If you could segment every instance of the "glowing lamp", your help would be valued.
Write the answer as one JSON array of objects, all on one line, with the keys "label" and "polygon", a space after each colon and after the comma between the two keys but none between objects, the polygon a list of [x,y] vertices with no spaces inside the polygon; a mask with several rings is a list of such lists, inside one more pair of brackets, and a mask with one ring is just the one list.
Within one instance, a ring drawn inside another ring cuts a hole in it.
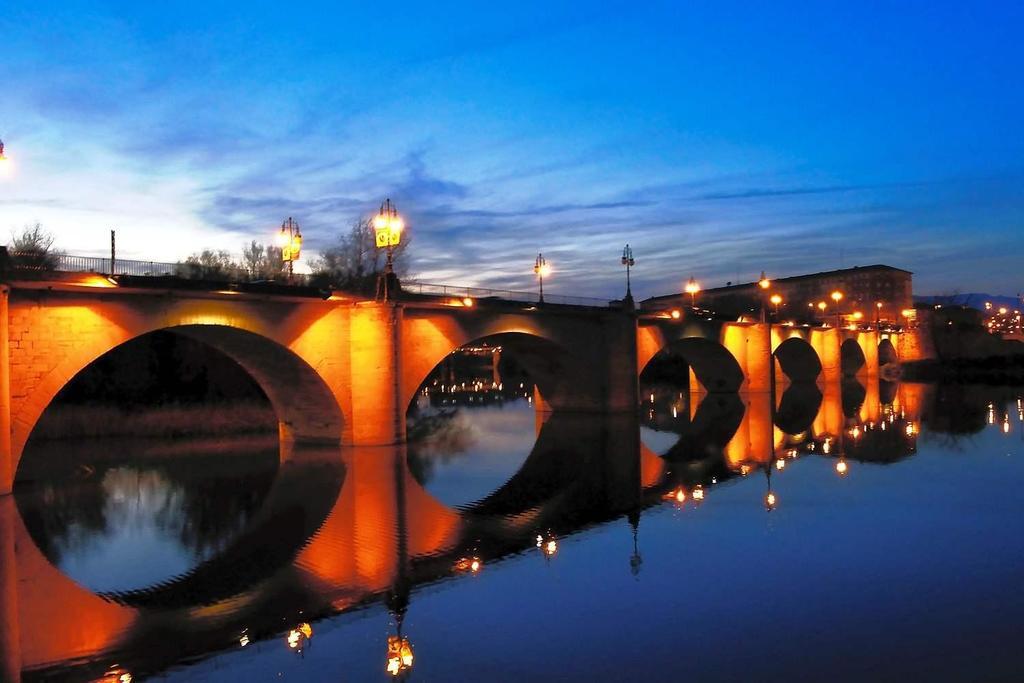
[{"label": "glowing lamp", "polygon": [[845,477],[848,472],[848,466],[845,460],[841,458],[836,462],[835,466],[835,470],[840,477]]},{"label": "glowing lamp", "polygon": [[826,302],[824,301],[819,301],[817,305],[817,307],[820,311],[824,312],[826,310],[827,306]]},{"label": "glowing lamp", "polygon": [[998,311],[1000,315],[1005,315],[1008,311],[1008,309],[1004,307],[999,307]]},{"label": "glowing lamp", "polygon": [[856,320],[862,320],[864,316],[862,312],[858,311],[857,311],[852,314],[852,317]]},{"label": "glowing lamp", "polygon": [[765,271],[762,271],[759,279],[757,285],[762,289],[769,289],[771,282],[767,277]]},{"label": "glowing lamp", "polygon": [[782,297],[778,294],[773,294],[770,298],[770,302],[777,307],[779,305],[782,303]]},{"label": "glowing lamp", "polygon": [[843,295],[840,291],[836,290],[831,293],[830,296],[831,299],[838,304],[842,299]]},{"label": "glowing lamp", "polygon": [[681,311],[678,309],[672,309],[671,313],[670,314],[672,319],[677,320],[681,318]]},{"label": "glowing lamp", "polygon": [[475,302],[474,301],[471,297],[464,297],[462,300],[462,304],[466,307],[473,307]]}]

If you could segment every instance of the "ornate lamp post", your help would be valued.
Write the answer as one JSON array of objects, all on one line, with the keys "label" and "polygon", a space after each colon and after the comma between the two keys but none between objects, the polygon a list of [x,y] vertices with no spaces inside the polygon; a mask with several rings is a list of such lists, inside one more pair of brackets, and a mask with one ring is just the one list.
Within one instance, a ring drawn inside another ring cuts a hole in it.
[{"label": "ornate lamp post", "polygon": [[0,140],[0,179],[6,178],[10,176],[12,172],[12,164],[9,158],[4,153],[4,144],[2,140]]},{"label": "ornate lamp post", "polygon": [[376,249],[386,249],[386,258],[385,271],[378,277],[377,292],[377,298],[387,301],[392,300],[397,293],[398,285],[393,266],[393,257],[394,251],[400,244],[405,225],[395,206],[390,203],[391,199],[387,198],[380,208],[378,215],[374,217],[373,222]]},{"label": "ornate lamp post", "polygon": [[691,297],[691,308],[695,308],[695,298],[700,289],[699,283],[691,275],[685,286],[685,290]]},{"label": "ornate lamp post", "polygon": [[276,240],[277,244],[281,249],[282,257],[282,261],[288,264],[288,282],[291,282],[293,277],[293,265],[300,257],[301,253],[302,237],[299,224],[289,217],[282,224]]},{"label": "ornate lamp post", "polygon": [[875,327],[876,331],[880,330],[880,313],[883,306],[883,303],[880,301],[875,303],[876,310],[876,314]]},{"label": "ornate lamp post", "polygon": [[632,250],[628,242],[624,247],[621,259],[621,263],[626,269],[627,291],[623,302],[631,309],[633,305],[633,298],[631,293],[630,270],[635,264]]},{"label": "ornate lamp post", "polygon": [[766,322],[766,311],[765,294],[771,285],[771,281],[767,277],[765,271],[761,271],[760,277],[757,284],[761,291],[761,322]]},{"label": "ornate lamp post", "polygon": [[817,303],[817,307],[820,313],[820,317],[822,326],[826,326],[826,322],[824,317],[827,306],[827,303],[824,301],[820,301]]},{"label": "ornate lamp post", "polygon": [[776,319],[778,319],[779,307],[783,300],[780,294],[774,294],[770,297],[770,301],[774,307],[774,311]]},{"label": "ornate lamp post", "polygon": [[840,308],[839,303],[843,298],[843,294],[839,290],[835,290],[829,295],[834,302],[836,307],[836,328],[838,329],[840,326]]},{"label": "ornate lamp post", "polygon": [[541,253],[538,253],[534,266],[534,273],[538,276],[539,284],[539,303],[544,304],[544,298],[543,287],[544,277],[549,275],[551,271],[550,267]]}]

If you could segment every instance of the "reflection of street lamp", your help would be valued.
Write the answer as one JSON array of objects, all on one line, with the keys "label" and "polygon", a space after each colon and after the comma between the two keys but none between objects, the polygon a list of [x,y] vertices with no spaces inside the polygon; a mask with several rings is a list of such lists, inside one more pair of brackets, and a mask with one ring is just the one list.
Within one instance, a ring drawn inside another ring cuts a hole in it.
[{"label": "reflection of street lamp", "polygon": [[412,668],[414,661],[414,653],[409,639],[398,634],[393,636],[388,636],[388,645],[386,671],[394,677],[396,677]]},{"label": "reflection of street lamp", "polygon": [[277,236],[277,245],[281,249],[282,259],[288,266],[288,281],[291,282],[293,275],[293,265],[300,257],[301,253],[302,237],[299,224],[290,217],[282,223],[281,228]]},{"label": "reflection of street lamp", "polygon": [[627,289],[626,296],[624,300],[628,307],[632,307],[633,299],[631,292],[630,277],[630,270],[635,264],[632,251],[630,245],[626,244],[623,250],[621,261],[622,265],[626,267]]},{"label": "reflection of street lamp", "polygon": [[848,466],[844,456],[841,455],[837,461],[835,465],[835,469],[837,474],[841,477],[845,477],[848,473]]},{"label": "reflection of street lamp", "polygon": [[539,253],[535,261],[534,272],[538,277],[539,281],[539,303],[544,303],[543,285],[544,277],[550,274],[551,270],[549,266],[541,253]]},{"label": "reflection of street lamp", "polygon": [[691,307],[695,307],[695,298],[696,294],[700,291],[700,287],[697,281],[691,276],[685,286],[686,293],[690,294],[691,298]]},{"label": "reflection of street lamp", "polygon": [[393,252],[400,245],[401,237],[405,227],[404,221],[398,213],[396,207],[390,203],[391,199],[387,198],[380,208],[378,215],[374,217],[373,222],[376,249],[386,249],[386,261],[384,274],[378,279],[378,299],[391,300],[397,292],[395,291],[396,280],[393,267]]}]

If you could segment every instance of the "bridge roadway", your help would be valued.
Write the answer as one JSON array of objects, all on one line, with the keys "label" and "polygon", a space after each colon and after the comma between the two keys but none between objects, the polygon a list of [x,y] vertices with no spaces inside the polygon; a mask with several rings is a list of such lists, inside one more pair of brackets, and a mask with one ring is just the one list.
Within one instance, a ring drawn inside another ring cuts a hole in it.
[{"label": "bridge roadway", "polygon": [[0,286],[0,495],[11,491],[23,450],[38,419],[64,386],[92,361],[132,339],[161,329],[194,338],[232,357],[258,382],[277,412],[282,440],[368,446],[402,443],[405,439],[405,413],[421,384],[449,353],[467,344],[487,341],[501,346],[524,366],[537,386],[541,405],[558,412],[630,413],[636,410],[638,375],[656,354],[666,349],[685,358],[691,369],[693,387],[712,392],[765,391],[793,380],[836,382],[844,375],[875,378],[881,364],[915,356],[914,334],[888,334],[873,330],[796,327],[699,319],[687,314],[676,320],[667,312],[635,315],[622,309],[420,295],[393,304],[362,300],[336,291],[325,297],[174,288],[150,278],[123,278],[115,283],[99,275],[59,273],[44,279],[16,280]]},{"label": "bridge roadway", "polygon": [[[41,551],[44,521],[22,517],[16,504],[22,495],[0,497],[0,650],[0,679],[42,678],[73,665],[75,679],[100,680],[114,664],[140,678],[155,674],[182,659],[238,646],[239,637],[284,639],[280,629],[382,601],[399,614],[414,600],[414,586],[457,578],[459,559],[478,556],[486,567],[534,549],[536,535],[559,539],[594,525],[627,518],[636,529],[644,509],[699,486],[705,491],[704,504],[713,504],[716,488],[744,476],[761,476],[777,458],[813,454],[894,460],[914,453],[916,426],[927,398],[921,385],[902,385],[895,394],[879,395],[878,383],[852,380],[829,387],[799,383],[788,386],[774,410],[766,393],[698,395],[672,424],[679,441],[660,453],[641,441],[640,423],[665,431],[673,395],[645,402],[644,415],[592,416],[536,411],[536,443],[519,470],[503,486],[480,500],[458,508],[447,507],[421,486],[408,469],[405,445],[340,449],[292,442],[281,443],[287,456],[257,515],[226,549],[180,577],[137,591],[97,594],[71,580]],[[759,486],[750,504],[761,505]],[[623,547],[624,572],[629,548]]]}]

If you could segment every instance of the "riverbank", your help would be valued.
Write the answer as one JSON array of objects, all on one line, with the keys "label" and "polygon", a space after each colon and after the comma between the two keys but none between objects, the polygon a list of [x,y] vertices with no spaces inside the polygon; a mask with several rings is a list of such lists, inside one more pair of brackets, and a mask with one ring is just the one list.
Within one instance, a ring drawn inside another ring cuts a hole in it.
[{"label": "riverbank", "polygon": [[992,385],[1015,384],[1024,384],[1024,354],[1007,356],[996,356],[981,358],[972,358],[934,359],[912,362],[903,364],[902,380],[917,382],[936,382],[962,384],[985,384]]},{"label": "riverbank", "polygon": [[227,403],[182,405],[174,404],[142,409],[131,409],[114,405],[75,405],[53,406],[45,412],[33,432],[33,439],[47,440],[119,436],[174,437],[245,434],[276,433],[278,428],[277,416],[269,405],[252,402],[233,402]]}]

